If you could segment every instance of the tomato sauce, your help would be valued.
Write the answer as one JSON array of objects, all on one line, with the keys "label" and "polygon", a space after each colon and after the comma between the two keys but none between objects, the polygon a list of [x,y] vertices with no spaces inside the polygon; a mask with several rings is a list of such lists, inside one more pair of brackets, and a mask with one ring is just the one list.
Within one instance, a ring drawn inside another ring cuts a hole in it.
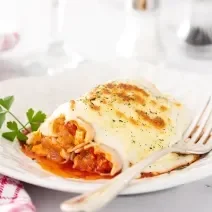
[{"label": "tomato sauce", "polygon": [[[94,173],[93,173],[82,171],[77,170],[73,168],[73,163],[74,162],[70,161],[64,164],[60,164],[48,159],[45,157],[39,156],[32,152],[30,150],[27,146],[22,146],[22,149],[23,153],[32,159],[37,161],[37,162],[43,169],[52,173],[58,176],[60,176],[66,178],[84,179],[87,180],[107,179],[110,179],[114,177],[110,176],[104,176]],[[141,178],[147,178],[155,176],[160,175],[160,173],[142,173],[141,176]]]},{"label": "tomato sauce", "polygon": [[[45,157],[34,154],[36,153],[31,152],[27,145],[22,145],[22,150],[24,154],[37,162],[43,169],[56,175],[59,176],[66,178],[71,178],[89,180],[106,179],[110,179],[114,177],[115,176],[110,176],[102,175],[95,173],[88,172],[79,170],[73,168],[73,162],[71,161],[68,162],[63,164],[55,162]],[[165,173],[153,172],[147,172],[145,173],[141,173],[140,178],[147,178],[154,177]],[[168,172],[169,173],[174,170],[181,168],[179,167],[174,167],[173,169]],[[199,159],[201,157],[197,156],[193,162]],[[115,174],[118,175],[119,173]]]},{"label": "tomato sauce", "polygon": [[30,149],[26,146],[22,146],[22,149],[23,153],[32,159],[37,161],[37,162],[43,169],[52,173],[59,176],[66,178],[73,178],[90,180],[103,179],[110,179],[113,177],[111,176],[104,176],[94,173],[93,173],[82,171],[77,170],[73,168],[73,163],[74,162],[70,161],[64,164],[60,164],[48,159],[45,157],[39,156],[30,151]]}]

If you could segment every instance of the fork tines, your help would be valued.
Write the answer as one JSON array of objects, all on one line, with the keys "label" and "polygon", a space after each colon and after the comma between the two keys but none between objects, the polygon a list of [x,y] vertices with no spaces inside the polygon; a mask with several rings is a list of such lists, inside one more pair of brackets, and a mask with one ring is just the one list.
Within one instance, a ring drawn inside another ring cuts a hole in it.
[{"label": "fork tines", "polygon": [[212,100],[211,95],[208,100],[204,106],[203,106],[198,114],[193,121],[189,127],[187,131],[184,135],[184,141],[189,140],[189,142],[195,143],[199,143],[206,144],[212,137]]}]

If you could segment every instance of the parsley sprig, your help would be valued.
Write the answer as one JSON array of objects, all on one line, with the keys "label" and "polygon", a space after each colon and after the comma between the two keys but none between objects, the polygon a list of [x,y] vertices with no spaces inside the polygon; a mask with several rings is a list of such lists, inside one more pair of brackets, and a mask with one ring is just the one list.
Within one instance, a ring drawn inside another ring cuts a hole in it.
[{"label": "parsley sprig", "polygon": [[[10,141],[15,141],[13,140],[18,139],[20,141],[25,142],[27,139],[27,135],[26,137],[25,133],[29,133],[31,131],[36,131],[39,127],[45,120],[46,118],[46,114],[41,111],[36,112],[31,108],[26,112],[27,122],[28,123],[24,124],[14,115],[10,109],[14,101],[14,96],[8,96],[4,98],[0,98],[0,129],[1,129],[6,119],[6,115],[8,114],[15,120],[13,121],[7,121],[6,125],[9,131],[5,132],[2,133],[2,137]],[[28,130],[30,126],[31,130]]]}]

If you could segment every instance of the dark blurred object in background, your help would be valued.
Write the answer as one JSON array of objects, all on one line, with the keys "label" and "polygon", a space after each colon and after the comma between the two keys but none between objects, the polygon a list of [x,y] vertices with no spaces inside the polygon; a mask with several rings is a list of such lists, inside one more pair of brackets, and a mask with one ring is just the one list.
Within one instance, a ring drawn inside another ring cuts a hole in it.
[{"label": "dark blurred object in background", "polygon": [[211,17],[212,11],[212,1],[210,0],[192,0],[190,3],[190,10],[187,19],[182,22],[178,31],[178,35],[181,40],[183,45],[182,44],[183,49],[189,56],[194,57],[198,59],[212,59],[212,21]]}]

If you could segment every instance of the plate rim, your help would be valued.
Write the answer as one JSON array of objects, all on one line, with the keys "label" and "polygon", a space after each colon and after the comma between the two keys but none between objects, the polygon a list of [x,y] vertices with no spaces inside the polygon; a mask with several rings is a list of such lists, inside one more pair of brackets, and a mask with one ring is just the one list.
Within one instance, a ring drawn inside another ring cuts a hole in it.
[{"label": "plate rim", "polygon": [[[145,186],[145,179],[142,179],[142,182],[134,183],[130,184],[127,188],[120,193],[120,195],[128,195],[145,193],[157,191],[166,189],[178,186],[184,184],[191,183],[209,176],[212,175],[212,164],[205,164],[203,166],[191,169],[185,172],[174,171],[169,174],[163,174],[159,176],[155,177],[150,180],[152,181],[151,185]],[[93,190],[104,183],[98,182],[93,183],[89,182],[82,182],[69,179],[65,181],[63,178],[57,176],[58,179],[62,179],[62,187],[53,181],[49,181],[45,178],[31,177],[33,178],[28,177],[32,174],[28,175],[16,172],[8,167],[3,167],[0,163],[0,173],[24,182],[50,189],[67,192],[79,193],[83,193],[91,190],[91,186]],[[40,79],[44,80],[50,78],[46,76],[39,77],[41,76],[31,76],[29,77],[25,77],[15,78],[7,80],[0,82],[0,86],[6,83],[10,83],[15,81],[36,80],[40,80]],[[182,75],[186,75],[188,76],[193,75],[197,75],[195,77],[205,78],[205,76],[195,72],[182,72],[172,68],[171,70],[173,73],[179,74],[179,71]],[[142,63],[149,66],[154,69],[156,69],[159,67],[146,63]],[[111,63],[106,63],[102,62],[100,63],[93,63],[96,64],[107,65],[111,66]],[[85,66],[93,65],[91,63],[86,63]],[[70,185],[64,185],[70,180]],[[67,75],[63,74],[58,77],[64,77]],[[169,175],[167,178],[163,178],[164,175]],[[84,185],[80,186],[79,187],[79,183]],[[212,78],[212,74],[208,75]],[[167,71],[167,69],[164,70]]]},{"label": "plate rim", "polygon": [[[179,186],[185,184],[192,183],[198,180],[200,180],[212,175],[212,164],[208,164],[201,167],[195,168],[186,172],[181,173],[177,173],[174,171],[169,174],[163,174],[159,176],[151,178],[151,182],[152,181],[150,186],[145,186],[145,178],[140,180],[144,180],[144,182],[134,182],[124,189],[119,195],[132,195],[160,191]],[[20,181],[37,186],[54,190],[66,192],[71,193],[81,193],[88,192],[102,186],[105,182],[98,183],[94,182],[78,182],[71,179],[64,180],[64,184],[65,183],[71,182],[69,186],[62,184],[63,186],[59,185],[51,181],[49,181],[44,178],[37,178],[36,179],[31,178],[27,175],[21,174],[16,174],[14,177],[14,173],[11,169],[0,166],[1,174],[2,174]],[[160,180],[164,175],[169,175],[168,178]],[[79,186],[78,184],[83,184],[83,186]],[[92,190],[90,187],[92,184]]]}]

